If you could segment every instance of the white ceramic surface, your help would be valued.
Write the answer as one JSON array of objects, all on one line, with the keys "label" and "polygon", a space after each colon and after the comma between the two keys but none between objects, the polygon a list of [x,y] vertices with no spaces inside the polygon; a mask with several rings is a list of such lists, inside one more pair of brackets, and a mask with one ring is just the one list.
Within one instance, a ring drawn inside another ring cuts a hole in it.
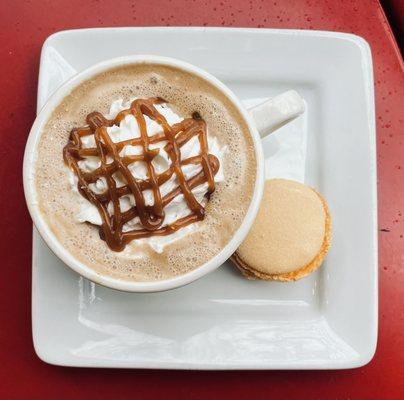
[{"label": "white ceramic surface", "polygon": [[89,282],[66,267],[46,246],[34,230],[32,312],[34,346],[39,356],[49,363],[74,366],[205,369],[323,369],[356,367],[367,363],[374,354],[377,335],[377,279],[376,184],[374,110],[372,67],[369,47],[360,37],[338,33],[274,30],[200,28],[124,28],[119,29],[67,31],[54,35],[47,40],[42,51],[38,96],[38,111],[53,91],[71,75],[99,61],[121,55],[146,53],[175,57],[202,67],[226,83],[240,98],[253,103],[291,88],[296,89],[306,100],[308,113],[282,129],[298,149],[283,146],[281,132],[264,139],[264,152],[267,157],[267,174],[272,176],[271,165],[275,166],[276,176],[300,178],[321,191],[328,200],[334,220],[333,244],[326,262],[320,270],[303,280],[289,284],[247,281],[228,263],[207,276],[185,287],[162,293],[138,294],[118,292]]}]

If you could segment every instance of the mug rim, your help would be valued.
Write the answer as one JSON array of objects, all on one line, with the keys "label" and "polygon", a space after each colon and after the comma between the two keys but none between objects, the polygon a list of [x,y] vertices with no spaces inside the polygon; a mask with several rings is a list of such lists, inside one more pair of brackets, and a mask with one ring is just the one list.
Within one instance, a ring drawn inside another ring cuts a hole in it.
[{"label": "mug rim", "polygon": [[[52,94],[38,114],[31,128],[24,151],[23,170],[23,182],[25,197],[28,209],[35,226],[50,249],[69,267],[86,278],[98,284],[114,289],[130,292],[157,292],[176,288],[191,283],[217,268],[231,256],[246,236],[257,214],[263,191],[264,173],[264,161],[261,140],[251,116],[234,93],[218,79],[202,69],[191,64],[177,59],[153,55],[135,55],[114,58],[97,63],[76,74],[65,82]],[[240,225],[228,243],[213,257],[203,264],[184,274],[163,280],[138,282],[113,277],[96,271],[80,261],[63,246],[51,230],[40,210],[36,197],[37,192],[35,185],[37,150],[43,128],[57,107],[72,90],[85,81],[98,74],[117,67],[137,64],[153,64],[174,67],[197,76],[211,84],[224,94],[238,111],[246,124],[253,141],[256,161],[256,175],[253,193],[248,209]]]}]

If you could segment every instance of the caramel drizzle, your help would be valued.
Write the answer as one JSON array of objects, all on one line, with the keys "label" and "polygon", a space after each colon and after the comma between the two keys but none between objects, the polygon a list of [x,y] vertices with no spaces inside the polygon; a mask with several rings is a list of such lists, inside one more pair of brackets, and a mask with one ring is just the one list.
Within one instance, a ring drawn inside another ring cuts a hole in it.
[{"label": "caramel drizzle", "polygon": [[[86,121],[89,126],[72,129],[68,144],[64,147],[63,154],[65,162],[78,178],[78,189],[80,194],[96,206],[101,217],[100,236],[113,251],[122,251],[131,240],[154,236],[168,235],[192,223],[203,219],[205,214],[204,207],[198,202],[193,194],[192,189],[206,182],[208,183],[207,198],[215,189],[214,177],[219,168],[219,161],[214,155],[208,154],[206,123],[197,113],[172,127],[153,105],[165,102],[159,98],[134,100],[128,109],[123,110],[111,121],[98,112],[93,112],[87,115]],[[141,137],[114,143],[107,132],[107,128],[117,124],[130,113],[137,119]],[[182,193],[191,213],[166,226],[162,227],[165,217],[164,208],[177,196]],[[150,149],[150,144],[168,141],[164,148],[171,161],[171,166],[161,174],[157,174],[152,163],[155,156],[159,153],[159,149]],[[200,147],[200,155],[181,160],[180,148],[194,136],[198,136]],[[135,179],[127,166],[136,161],[146,162],[148,178],[144,180]],[[89,156],[96,156],[100,158],[101,166],[92,172],[83,172],[77,162]],[[187,181],[181,167],[188,164],[202,164],[202,170]],[[161,197],[160,186],[169,180],[174,173],[179,185],[165,196]],[[149,137],[147,133],[145,115],[159,124],[163,131]],[[142,146],[143,154],[122,157],[118,154],[127,145]],[[119,198],[132,193],[135,200],[135,205],[123,213],[120,207]],[[104,177],[107,183],[107,190],[100,194],[93,192],[89,185]],[[123,225],[138,216],[143,229],[123,232]],[[96,148],[83,148],[81,138],[89,135],[94,135]],[[152,206],[146,206],[143,194],[143,190],[153,190],[154,202]],[[118,188],[112,175],[119,171],[126,181],[126,185]],[[108,213],[108,205],[111,201],[113,206],[113,214]],[[111,158],[112,162],[107,163],[107,158]]]}]

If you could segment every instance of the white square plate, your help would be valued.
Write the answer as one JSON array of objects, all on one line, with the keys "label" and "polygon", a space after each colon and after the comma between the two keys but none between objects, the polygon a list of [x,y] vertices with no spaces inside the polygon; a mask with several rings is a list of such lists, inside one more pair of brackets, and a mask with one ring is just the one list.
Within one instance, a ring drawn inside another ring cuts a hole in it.
[{"label": "white square plate", "polygon": [[[358,367],[368,362],[374,354],[377,335],[377,258],[375,132],[372,64],[369,47],[363,39],[353,35],[327,32],[249,29],[192,28],[123,28],[119,29],[93,29],[61,32],[48,38],[42,51],[38,93],[38,110],[60,84],[76,72],[104,59],[130,54],[154,54],[175,57],[192,63],[207,70],[227,84],[241,99],[249,101],[270,96],[291,88],[298,90],[306,100],[309,112],[286,129],[296,131],[304,141],[302,163],[297,155],[288,158],[298,162],[281,174],[302,179],[323,193],[329,202],[334,222],[332,248],[322,268],[307,278],[294,283],[258,282],[246,280],[228,263],[209,275],[183,288],[156,294],[138,294],[122,293],[96,285],[78,276],[54,256],[34,230],[33,243],[33,279],[32,302],[33,337],[37,355],[48,363],[71,366],[198,369],[325,369]],[[264,144],[266,156],[276,160],[277,146],[283,140],[280,136]]]}]

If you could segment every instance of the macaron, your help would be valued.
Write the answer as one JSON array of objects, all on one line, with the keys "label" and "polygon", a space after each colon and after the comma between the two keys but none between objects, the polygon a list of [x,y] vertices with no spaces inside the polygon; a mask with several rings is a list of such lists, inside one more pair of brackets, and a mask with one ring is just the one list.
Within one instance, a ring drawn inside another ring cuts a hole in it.
[{"label": "macaron", "polygon": [[235,264],[247,278],[280,281],[293,281],[303,278],[317,269],[322,263],[329,249],[331,241],[331,218],[328,206],[325,200],[318,192],[306,185],[295,181],[283,179],[272,179],[265,182],[263,198],[258,214],[248,235],[231,258]]}]

